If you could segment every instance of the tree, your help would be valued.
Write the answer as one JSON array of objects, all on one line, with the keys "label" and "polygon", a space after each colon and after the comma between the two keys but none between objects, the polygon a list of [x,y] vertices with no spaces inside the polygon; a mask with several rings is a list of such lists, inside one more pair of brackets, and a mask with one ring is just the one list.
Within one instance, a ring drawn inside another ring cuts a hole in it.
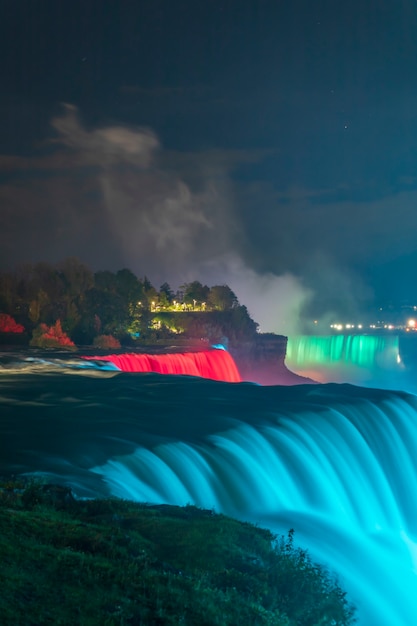
[{"label": "tree", "polygon": [[165,308],[171,305],[174,299],[174,293],[171,288],[169,284],[166,282],[160,287],[159,296],[159,300],[160,306],[165,307]]},{"label": "tree", "polygon": [[115,273],[105,270],[107,271],[99,271],[94,274],[94,287],[102,291],[112,292],[116,292],[116,284],[117,282]]},{"label": "tree", "polygon": [[217,310],[224,311],[237,307],[239,304],[237,297],[233,291],[226,285],[212,286],[208,295],[208,302],[211,307]]},{"label": "tree", "polygon": [[143,299],[144,294],[144,290],[143,286],[136,276],[128,269],[124,268],[116,273],[116,289],[120,296],[125,300],[128,305],[132,304],[136,304]]},{"label": "tree", "polygon": [[90,269],[78,259],[74,257],[70,257],[63,261],[59,266],[61,276],[65,286],[64,299],[63,297],[64,304],[61,315],[65,329],[72,332],[76,328],[80,321],[80,309],[88,291],[94,287],[94,275]]},{"label": "tree", "polygon": [[195,307],[197,303],[201,306],[202,302],[207,302],[207,300],[210,290],[208,286],[204,286],[198,281],[194,281],[190,283],[184,284],[181,288],[184,293],[184,300],[185,304]]},{"label": "tree", "polygon": [[143,304],[149,308],[153,309],[159,301],[159,295],[157,291],[152,284],[149,279],[145,276],[143,280],[143,291],[144,293]]},{"label": "tree", "polygon": [[94,275],[90,269],[78,259],[74,257],[70,257],[63,261],[59,266],[60,272],[66,288],[66,293],[72,298],[82,299],[85,293],[94,286]]},{"label": "tree", "polygon": [[2,272],[0,275],[0,309],[10,314],[14,313],[16,297],[15,278],[12,273],[8,272]]},{"label": "tree", "polygon": [[38,263],[34,265],[25,264],[18,267],[14,272],[0,276],[0,308],[16,316],[26,327],[36,323],[42,318],[50,323],[56,320],[65,311],[64,294],[64,287],[56,269],[48,263]]},{"label": "tree", "polygon": [[82,304],[82,309],[81,313],[83,320],[82,324],[84,333],[93,336],[97,333],[97,316],[100,321],[100,329],[103,334],[116,334],[124,331],[129,322],[129,312],[123,299],[119,294],[105,291],[94,288],[88,291]]},{"label": "tree", "polygon": [[251,318],[245,305],[238,305],[230,310],[230,322],[231,330],[235,340],[240,340],[252,338],[256,333],[259,325]]},{"label": "tree", "polygon": [[57,269],[57,268],[50,264],[45,262],[39,262],[33,266],[33,280],[35,288],[35,293],[38,294],[41,289],[47,294],[48,298],[55,301],[63,297],[65,286],[61,274]]},{"label": "tree", "polygon": [[29,303],[28,314],[31,321],[35,324],[40,320],[44,322],[51,323],[57,319],[65,317],[68,300],[66,297],[66,287],[62,276],[58,270],[53,265],[43,262],[39,262],[33,266],[32,276],[33,296]]}]

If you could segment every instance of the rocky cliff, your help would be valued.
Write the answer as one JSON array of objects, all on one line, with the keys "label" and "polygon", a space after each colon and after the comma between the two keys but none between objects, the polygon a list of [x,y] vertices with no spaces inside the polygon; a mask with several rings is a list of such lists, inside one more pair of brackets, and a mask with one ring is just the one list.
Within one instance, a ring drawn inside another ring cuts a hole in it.
[{"label": "rocky cliff", "polygon": [[312,380],[298,375],[288,369],[285,364],[285,360],[287,343],[287,337],[270,333],[266,333],[257,335],[254,340],[229,346],[229,350],[235,361],[243,380],[254,382],[264,385],[288,385],[311,384],[316,382]]}]

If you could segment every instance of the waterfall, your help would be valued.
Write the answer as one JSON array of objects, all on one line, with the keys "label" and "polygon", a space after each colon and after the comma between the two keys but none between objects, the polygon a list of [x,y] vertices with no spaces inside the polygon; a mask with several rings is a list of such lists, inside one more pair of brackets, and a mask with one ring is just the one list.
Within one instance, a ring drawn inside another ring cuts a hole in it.
[{"label": "waterfall", "polygon": [[376,403],[364,393],[361,398],[338,398],[329,406],[323,390],[323,405],[309,406],[309,402],[296,403],[296,396],[289,402],[279,404],[263,423],[236,422],[233,427],[210,435],[202,442],[179,441],[163,443],[152,448],[138,447],[134,453],[113,459],[91,470],[103,478],[114,495],[134,500],[185,505],[191,503],[265,526],[282,533],[294,527],[298,542],[309,549],[314,558],[336,571],[358,609],[361,625],[408,626],[416,622],[417,610],[416,582],[417,554],[417,500],[413,497],[412,486],[417,478],[417,439],[416,400],[412,398],[388,397]]},{"label": "waterfall", "polygon": [[[264,387],[250,383],[230,384],[195,376],[126,373],[115,370],[81,368],[66,356],[67,367],[57,367],[54,360],[40,366],[37,361],[24,362],[24,369],[1,367],[0,475],[42,475],[50,482],[67,485],[82,497],[115,496],[153,503],[194,504],[263,526],[283,535],[292,527],[298,544],[337,575],[350,600],[358,607],[358,626],[411,626],[417,622],[417,499],[413,493],[417,477],[417,395],[345,384],[331,384]],[[227,353],[214,351],[209,354],[218,358],[228,363]],[[382,363],[394,364],[382,351]]]},{"label": "waterfall", "polygon": [[89,360],[110,361],[123,372],[153,372],[163,374],[186,375],[198,376],[209,379],[230,382],[240,382],[241,378],[234,360],[228,352],[222,349],[194,352],[157,355],[131,353],[133,354],[114,354],[103,356],[82,357]]},{"label": "waterfall", "polygon": [[400,376],[405,372],[401,360],[399,346],[399,337],[394,335],[332,335],[330,336],[294,336],[288,338],[286,357],[286,364],[289,369],[299,374],[306,375],[321,382],[350,382],[375,386],[378,382],[384,386],[387,379],[393,380],[393,377]]}]

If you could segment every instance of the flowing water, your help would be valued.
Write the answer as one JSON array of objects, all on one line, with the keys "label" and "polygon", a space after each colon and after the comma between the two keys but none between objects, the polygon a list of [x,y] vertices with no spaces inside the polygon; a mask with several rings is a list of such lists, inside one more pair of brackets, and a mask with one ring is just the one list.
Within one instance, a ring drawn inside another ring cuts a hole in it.
[{"label": "flowing water", "polygon": [[[334,571],[357,607],[360,626],[412,626],[417,623],[417,503],[414,487],[417,477],[417,397],[403,392],[332,383],[312,385],[264,387],[250,383],[226,382],[194,376],[151,373],[121,372],[112,360],[85,360],[58,356],[28,360],[26,355],[8,353],[0,361],[0,474],[35,474],[69,486],[82,498],[109,494],[151,503],[195,504],[262,525],[282,534],[294,527],[297,542],[308,549],[313,557]],[[200,375],[223,371],[218,377],[235,375],[228,353],[217,351],[199,358]],[[396,358],[377,359],[377,348],[367,367],[375,372],[375,362],[382,362],[385,369],[396,368]]]},{"label": "flowing water", "polygon": [[222,347],[215,350],[205,350],[193,352],[157,355],[132,353],[107,355],[103,356],[88,356],[82,357],[87,360],[110,362],[123,372],[154,372],[162,374],[190,375],[228,382],[241,382],[241,378],[233,358]]},{"label": "flowing water", "polygon": [[402,336],[388,334],[384,335],[340,335],[318,336],[289,336],[286,355],[286,364],[290,370],[321,382],[348,382],[372,387],[395,388],[411,391],[417,390],[415,371],[417,364],[417,336]]}]

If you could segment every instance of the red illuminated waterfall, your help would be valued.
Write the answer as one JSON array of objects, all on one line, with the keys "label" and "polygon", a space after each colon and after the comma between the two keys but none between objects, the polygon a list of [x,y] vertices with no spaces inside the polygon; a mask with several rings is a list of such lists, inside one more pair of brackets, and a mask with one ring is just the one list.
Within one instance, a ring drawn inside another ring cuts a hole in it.
[{"label": "red illuminated waterfall", "polygon": [[241,378],[235,362],[229,353],[223,350],[210,350],[207,351],[158,355],[142,354],[114,354],[103,356],[83,357],[92,360],[110,361],[123,372],[154,372],[162,374],[191,375],[220,381],[233,382],[240,382]]}]

